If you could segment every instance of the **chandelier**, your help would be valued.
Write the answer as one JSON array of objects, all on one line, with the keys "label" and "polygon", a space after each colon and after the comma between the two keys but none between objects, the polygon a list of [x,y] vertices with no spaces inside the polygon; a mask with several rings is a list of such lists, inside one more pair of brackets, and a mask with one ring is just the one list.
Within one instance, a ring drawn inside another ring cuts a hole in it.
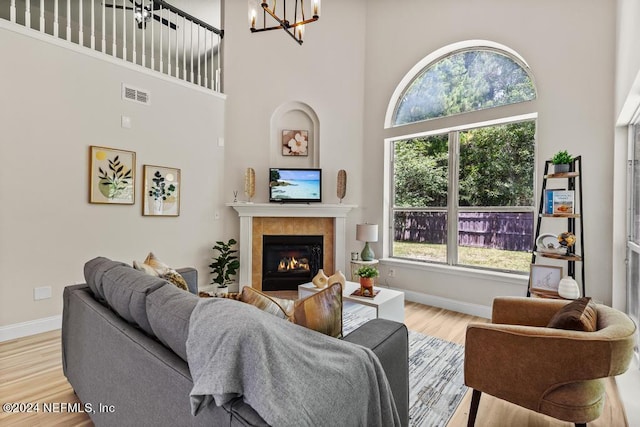
[{"label": "chandelier", "polygon": [[[297,0],[293,1],[281,0],[280,3],[281,7],[277,10],[277,0],[249,0],[249,17],[250,31],[253,33],[279,29],[283,30],[299,44],[302,45],[304,34],[306,24],[317,21],[320,14],[320,0],[311,0],[310,18],[307,19],[305,13],[304,0]],[[289,20],[287,16],[287,3],[289,3],[289,16],[293,15],[293,20]],[[267,21],[274,25],[268,26]],[[260,9],[262,9],[262,14],[258,14]],[[276,22],[271,22],[270,16]]]}]

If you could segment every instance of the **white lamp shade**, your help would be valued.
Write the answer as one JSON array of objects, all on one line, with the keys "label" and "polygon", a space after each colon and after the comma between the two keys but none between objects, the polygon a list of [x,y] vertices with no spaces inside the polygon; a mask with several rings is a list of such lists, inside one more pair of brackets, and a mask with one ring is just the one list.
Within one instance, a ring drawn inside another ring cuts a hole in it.
[{"label": "white lamp shade", "polygon": [[378,224],[357,224],[356,229],[356,240],[364,242],[378,242]]}]

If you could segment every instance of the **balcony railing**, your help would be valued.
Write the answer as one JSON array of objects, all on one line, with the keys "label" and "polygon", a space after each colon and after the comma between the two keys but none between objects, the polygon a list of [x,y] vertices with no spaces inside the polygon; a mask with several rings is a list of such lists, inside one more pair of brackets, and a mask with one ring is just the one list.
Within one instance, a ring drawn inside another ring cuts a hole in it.
[{"label": "balcony railing", "polygon": [[219,92],[221,87],[220,49],[224,32],[161,0],[10,0],[0,1],[0,17],[32,29],[103,53],[205,88]]}]

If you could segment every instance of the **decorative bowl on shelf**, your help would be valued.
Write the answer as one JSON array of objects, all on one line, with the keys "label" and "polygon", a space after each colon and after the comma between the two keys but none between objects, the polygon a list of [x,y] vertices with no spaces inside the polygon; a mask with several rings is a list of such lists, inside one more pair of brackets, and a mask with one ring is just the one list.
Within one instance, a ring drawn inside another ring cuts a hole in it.
[{"label": "decorative bowl on shelf", "polygon": [[561,245],[558,241],[558,237],[554,234],[548,233],[544,233],[539,236],[536,240],[536,247],[538,252],[543,253],[561,255],[567,255],[567,247]]}]

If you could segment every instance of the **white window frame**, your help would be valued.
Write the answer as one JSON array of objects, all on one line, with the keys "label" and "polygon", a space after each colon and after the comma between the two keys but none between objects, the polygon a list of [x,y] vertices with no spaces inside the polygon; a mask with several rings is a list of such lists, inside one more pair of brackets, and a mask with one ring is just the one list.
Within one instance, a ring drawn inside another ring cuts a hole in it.
[{"label": "white window frame", "polygon": [[[400,98],[408,86],[425,69],[438,60],[461,50],[478,49],[493,49],[514,59],[524,68],[535,87],[535,81],[527,62],[517,52],[501,44],[485,40],[468,40],[462,42],[451,44],[435,51],[422,59],[400,80],[388,104],[384,124],[387,136],[384,143],[384,188],[383,199],[384,207],[383,228],[386,232],[382,242],[383,251],[382,258],[389,263],[405,265],[427,270],[443,270],[472,275],[491,276],[503,280],[508,277],[523,278],[527,273],[507,272],[473,267],[391,257],[391,248],[394,241],[393,212],[394,190],[393,169],[394,141],[467,130],[475,128],[538,119],[537,98],[533,100],[449,116],[400,125],[393,125],[395,112]],[[447,251],[457,250],[457,221],[453,221],[456,233],[448,232],[448,240]],[[534,167],[534,216],[536,211],[538,188],[537,167]],[[537,144],[534,150],[534,159],[538,159]],[[447,259],[457,259],[457,254],[453,258],[447,252]],[[447,221],[452,222],[452,216],[449,212]],[[449,173],[453,173],[452,168],[449,168]],[[448,206],[453,205],[449,199]],[[458,162],[456,160],[456,175]],[[448,244],[453,240],[455,244]],[[511,212],[515,208],[509,208]]]}]

